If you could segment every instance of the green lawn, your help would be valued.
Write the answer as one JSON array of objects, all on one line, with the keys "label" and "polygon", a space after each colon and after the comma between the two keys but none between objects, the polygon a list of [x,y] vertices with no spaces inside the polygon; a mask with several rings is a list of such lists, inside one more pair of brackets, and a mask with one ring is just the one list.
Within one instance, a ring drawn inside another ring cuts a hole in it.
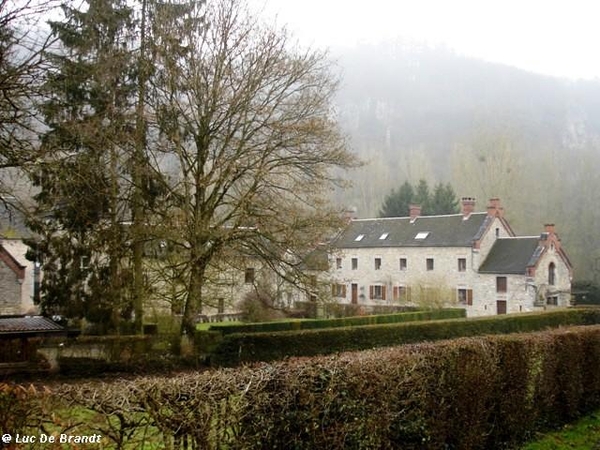
[{"label": "green lawn", "polygon": [[539,439],[531,442],[523,447],[522,450],[555,450],[566,449],[589,450],[600,450],[600,410],[595,413],[587,416],[572,424],[566,425],[561,430],[541,435]]}]

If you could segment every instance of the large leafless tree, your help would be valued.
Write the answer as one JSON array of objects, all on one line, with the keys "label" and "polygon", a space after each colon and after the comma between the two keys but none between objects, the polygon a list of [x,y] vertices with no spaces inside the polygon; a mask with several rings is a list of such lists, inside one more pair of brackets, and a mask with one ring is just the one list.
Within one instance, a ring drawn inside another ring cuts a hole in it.
[{"label": "large leafless tree", "polygon": [[169,192],[159,223],[180,258],[174,270],[184,275],[185,289],[183,331],[193,331],[195,315],[203,308],[203,288],[212,265],[224,263],[232,251],[251,255],[290,279],[297,279],[299,258],[338,224],[339,213],[325,200],[342,170],[356,165],[356,160],[347,150],[335,122],[331,102],[337,83],[326,53],[298,48],[285,30],[261,23],[241,0],[218,0],[204,4],[190,4],[174,13],[172,8],[156,11],[155,82],[151,96],[152,109],[156,112],[157,134],[163,160],[170,158],[175,169],[168,186]]},{"label": "large leafless tree", "polygon": [[53,5],[53,1],[27,1],[17,2],[9,0],[0,0],[0,194],[5,199],[7,194],[15,194],[13,181],[20,179],[21,171],[37,159],[38,149],[36,136],[40,129],[40,123],[35,105],[39,100],[39,89],[43,81],[45,66],[43,53],[50,43],[50,38],[42,32],[38,26],[44,12],[48,11]]}]

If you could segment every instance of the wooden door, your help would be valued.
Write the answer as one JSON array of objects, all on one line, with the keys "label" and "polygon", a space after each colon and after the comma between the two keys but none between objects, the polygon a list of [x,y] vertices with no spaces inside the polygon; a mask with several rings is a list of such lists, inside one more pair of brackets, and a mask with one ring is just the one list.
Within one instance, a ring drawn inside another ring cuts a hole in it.
[{"label": "wooden door", "polygon": [[358,302],[358,284],[353,283],[352,285],[351,283],[351,303],[353,304],[357,304]]},{"label": "wooden door", "polygon": [[507,304],[506,300],[497,300],[497,314],[499,315],[508,313],[507,312]]}]

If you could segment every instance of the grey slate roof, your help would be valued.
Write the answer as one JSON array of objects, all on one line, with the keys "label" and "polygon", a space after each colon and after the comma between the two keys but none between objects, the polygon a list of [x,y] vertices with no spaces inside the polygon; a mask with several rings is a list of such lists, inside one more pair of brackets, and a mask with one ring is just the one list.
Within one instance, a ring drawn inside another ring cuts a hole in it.
[{"label": "grey slate roof", "polygon": [[15,316],[4,317],[0,316],[0,336],[14,335],[37,334],[59,333],[65,331],[64,328],[53,321],[47,318],[39,316],[23,317],[13,317]]},{"label": "grey slate roof", "polygon": [[496,240],[487,257],[479,269],[480,274],[481,273],[525,274],[527,267],[534,266],[541,253],[541,248],[539,245],[539,237],[520,237],[518,238],[500,238]]},{"label": "grey slate roof", "polygon": [[[412,224],[410,217],[394,218],[363,219],[353,220],[349,225],[332,243],[333,248],[371,248],[394,247],[470,247],[475,239],[480,238],[488,223],[491,219],[484,211],[479,213],[472,213],[465,221],[462,214],[431,216],[419,216]],[[425,239],[415,239],[417,234],[428,232]],[[360,241],[355,241],[358,235],[365,235]],[[380,239],[384,233],[389,233],[385,239]]]}]

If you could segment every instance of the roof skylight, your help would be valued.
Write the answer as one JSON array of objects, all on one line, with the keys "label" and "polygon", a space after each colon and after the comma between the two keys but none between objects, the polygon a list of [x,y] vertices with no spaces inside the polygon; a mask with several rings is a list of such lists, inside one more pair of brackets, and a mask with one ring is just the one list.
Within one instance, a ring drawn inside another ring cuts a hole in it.
[{"label": "roof skylight", "polygon": [[379,238],[380,240],[384,240],[387,239],[388,235],[389,237],[389,233],[387,232],[383,233]]},{"label": "roof skylight", "polygon": [[420,232],[416,235],[414,239],[417,240],[423,240],[427,238],[430,232],[426,231],[427,232]]},{"label": "roof skylight", "polygon": [[364,237],[366,235],[362,234],[359,234],[355,239],[355,241],[361,241]]}]

